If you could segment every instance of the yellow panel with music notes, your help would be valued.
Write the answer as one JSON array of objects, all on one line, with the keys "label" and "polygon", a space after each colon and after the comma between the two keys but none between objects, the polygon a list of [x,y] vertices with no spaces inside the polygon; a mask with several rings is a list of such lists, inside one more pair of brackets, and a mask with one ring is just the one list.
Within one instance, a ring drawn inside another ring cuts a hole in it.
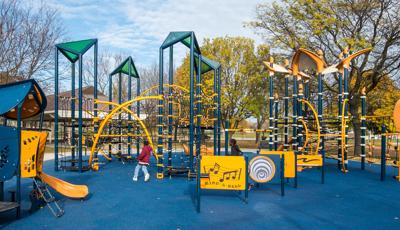
[{"label": "yellow panel with music notes", "polygon": [[200,164],[201,170],[200,169],[202,175],[208,175],[206,179],[204,176],[202,176],[200,183],[200,187],[203,189],[230,190],[246,190],[246,162],[244,157],[240,156],[202,156]]},{"label": "yellow panel with music notes", "polygon": [[284,154],[285,155],[284,162],[285,160],[284,166],[285,164],[284,173],[284,177],[287,178],[294,178],[295,176],[295,155],[293,151],[275,151],[261,150],[260,153],[262,155],[280,155]]},{"label": "yellow panel with music notes", "polygon": [[323,164],[322,155],[311,155],[299,154],[301,155],[297,155],[297,164],[298,166],[311,167],[315,167],[322,166]]}]

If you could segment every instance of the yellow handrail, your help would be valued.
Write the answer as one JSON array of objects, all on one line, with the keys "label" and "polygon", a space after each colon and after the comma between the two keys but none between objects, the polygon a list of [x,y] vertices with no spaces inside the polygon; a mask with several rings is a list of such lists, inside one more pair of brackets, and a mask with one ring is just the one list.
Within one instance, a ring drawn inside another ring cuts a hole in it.
[{"label": "yellow handrail", "polygon": [[304,99],[301,99],[302,102],[307,104],[308,107],[312,110],[317,126],[317,146],[315,151],[315,155],[317,155],[320,147],[320,139],[321,135],[320,130],[320,124],[319,120],[318,115],[315,109],[310,102]]}]

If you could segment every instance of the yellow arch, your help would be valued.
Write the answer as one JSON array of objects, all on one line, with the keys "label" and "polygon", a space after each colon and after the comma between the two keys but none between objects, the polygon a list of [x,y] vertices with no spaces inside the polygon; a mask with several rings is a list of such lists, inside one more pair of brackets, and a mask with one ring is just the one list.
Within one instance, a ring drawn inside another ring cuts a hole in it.
[{"label": "yellow arch", "polygon": [[[115,113],[122,109],[128,112],[136,118],[144,129],[149,138],[149,136],[147,130],[145,127],[144,123],[139,119],[138,118],[135,113],[128,109],[124,107],[126,107],[134,103],[135,102],[143,100],[151,100],[149,99],[162,100],[164,96],[140,96],[124,103],[119,105],[110,112],[101,123],[98,130],[98,134],[100,133],[101,134],[103,130],[109,119],[111,119]],[[92,146],[88,164],[92,167],[92,163],[93,157],[97,143],[101,135],[96,135]],[[114,102],[110,102],[100,101],[103,103],[108,103],[112,104]],[[158,157],[155,153],[155,156],[158,162]],[[152,141],[151,144],[152,146]]]},{"label": "yellow arch", "polygon": [[307,106],[312,110],[312,111],[314,115],[317,125],[317,147],[315,151],[315,155],[317,155],[320,147],[320,136],[321,138],[320,129],[320,124],[317,112],[316,111],[310,102],[304,99],[300,100],[308,105]]},{"label": "yellow arch", "polygon": [[[151,138],[149,133],[145,125],[135,113],[131,110],[125,107],[122,108],[122,109],[131,114],[134,118],[135,119],[139,122],[145,132],[147,138],[149,142],[149,143],[154,150],[154,145]],[[99,101],[99,103],[110,105],[116,106],[120,105],[118,103],[106,101]],[[97,133],[97,135],[101,135],[101,133]],[[157,160],[157,155],[155,155],[155,156]],[[96,144],[97,146],[97,143]]]}]

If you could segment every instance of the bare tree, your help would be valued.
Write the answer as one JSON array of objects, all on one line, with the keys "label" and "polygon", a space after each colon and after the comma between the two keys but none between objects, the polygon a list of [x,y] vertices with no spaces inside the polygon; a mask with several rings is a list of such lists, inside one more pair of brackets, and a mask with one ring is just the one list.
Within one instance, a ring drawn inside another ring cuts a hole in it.
[{"label": "bare tree", "polygon": [[16,80],[29,79],[33,77],[38,80],[43,82],[50,79],[49,72],[53,64],[52,60],[53,48],[56,41],[60,38],[63,33],[63,28],[61,22],[59,21],[57,11],[51,8],[47,5],[43,3],[39,3],[39,7],[30,5],[20,0],[3,0],[0,4],[0,64],[0,83],[5,83]]}]

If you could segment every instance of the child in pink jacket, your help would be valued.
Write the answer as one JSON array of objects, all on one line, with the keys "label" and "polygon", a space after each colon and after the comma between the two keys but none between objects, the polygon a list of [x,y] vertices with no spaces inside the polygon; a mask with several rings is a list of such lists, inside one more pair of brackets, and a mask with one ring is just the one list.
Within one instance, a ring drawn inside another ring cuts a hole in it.
[{"label": "child in pink jacket", "polygon": [[138,175],[141,167],[144,174],[144,181],[148,181],[150,179],[150,175],[147,170],[147,167],[149,164],[151,154],[153,151],[153,150],[150,145],[149,147],[149,143],[146,139],[144,142],[144,145],[140,154],[137,159],[138,161],[138,163],[135,169],[133,178],[132,178],[135,183],[138,179]]}]

